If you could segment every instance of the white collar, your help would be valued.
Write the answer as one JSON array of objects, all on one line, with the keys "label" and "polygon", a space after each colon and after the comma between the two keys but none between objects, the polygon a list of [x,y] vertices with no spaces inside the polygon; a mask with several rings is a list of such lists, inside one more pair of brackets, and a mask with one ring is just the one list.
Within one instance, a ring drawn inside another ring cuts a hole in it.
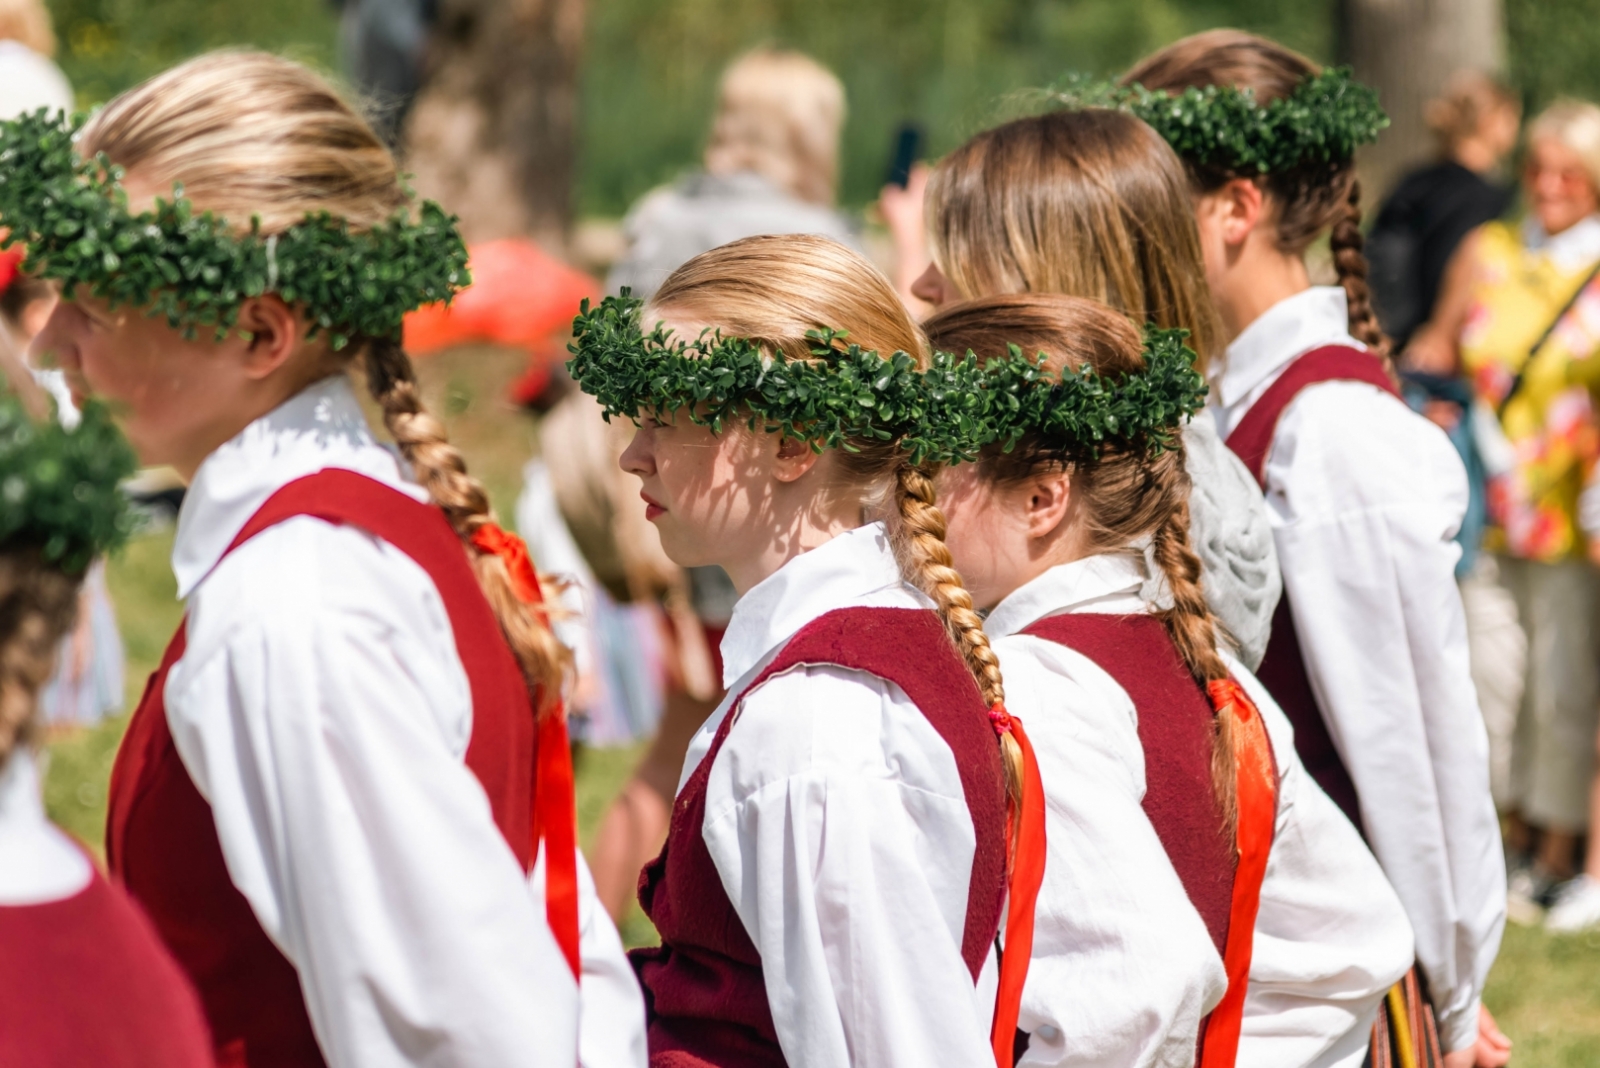
[{"label": "white collar", "polygon": [[92,866],[83,852],[47,820],[42,803],[39,777],[32,751],[22,747],[0,769],[0,906],[34,905],[65,899],[84,889],[92,878]]},{"label": "white collar", "polygon": [[838,535],[827,542],[792,559],[738,599],[721,644],[724,686],[730,689],[747,672],[807,624],[833,610],[852,607],[929,608],[932,602],[903,581],[882,523],[872,523]]},{"label": "white collar", "polygon": [[1312,287],[1278,302],[1247,326],[1228,347],[1223,362],[1210,373],[1214,405],[1230,409],[1271,379],[1295,357],[1319,345],[1335,343],[1364,347],[1349,334],[1347,298],[1343,288],[1335,286]]},{"label": "white collar", "polygon": [[1143,593],[1148,577],[1143,557],[1129,553],[1102,553],[1055,566],[1012,592],[991,611],[984,623],[985,632],[993,639],[1007,637],[1048,616],[1074,612],[1093,612],[1119,614],[1138,614],[1151,610]]},{"label": "white collar", "polygon": [[178,521],[172,560],[180,599],[187,598],[218,561],[247,521],[274,492],[296,479],[331,466],[356,471],[426,502],[427,493],[407,479],[395,454],[375,441],[347,377],[337,375],[318,381],[252,423],[202,461],[186,493]]},{"label": "white collar", "polygon": [[1548,235],[1535,216],[1530,216],[1523,222],[1522,237],[1525,248],[1531,252],[1544,254],[1562,270],[1569,272],[1594,264],[1600,257],[1600,215],[1591,215],[1555,235]]}]

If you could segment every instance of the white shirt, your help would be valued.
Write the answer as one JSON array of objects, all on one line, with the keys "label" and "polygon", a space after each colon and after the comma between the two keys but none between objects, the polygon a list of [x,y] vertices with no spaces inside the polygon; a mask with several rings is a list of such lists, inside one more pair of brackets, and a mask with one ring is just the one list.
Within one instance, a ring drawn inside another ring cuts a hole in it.
[{"label": "white shirt", "polygon": [[[1266,464],[1266,496],[1282,573],[1311,684],[1333,740],[1358,793],[1368,842],[1402,901],[1415,931],[1417,960],[1429,983],[1446,1052],[1462,1049],[1475,1042],[1480,996],[1503,929],[1506,886],[1498,824],[1489,789],[1486,735],[1469,671],[1464,614],[1453,571],[1460,551],[1452,541],[1467,505],[1468,489],[1462,464],[1442,431],[1384,391],[1362,382],[1337,381],[1308,386],[1282,414]],[[1225,436],[1296,356],[1322,344],[1360,345],[1348,335],[1345,295],[1338,288],[1313,288],[1280,302],[1251,324],[1229,348],[1210,397]]]},{"label": "white shirt", "polygon": [[[407,480],[393,454],[375,442],[345,377],[317,382],[240,433],[201,463],[181,509],[173,558],[180,596],[188,598],[187,651],[168,677],[165,695],[169,726],[185,768],[212,809],[227,869],[268,935],[298,970],[316,1036],[332,1067],[571,1065],[578,1059],[579,993],[545,919],[542,870],[527,878],[493,822],[487,797],[463,759],[472,730],[470,689],[439,593],[420,566],[396,549],[358,529],[301,516],[276,525],[217,562],[239,529],[271,494],[292,480],[329,466],[357,471],[424,501],[425,492]],[[642,1003],[613,928],[596,902],[580,858],[585,1064],[644,1064]]]},{"label": "white shirt", "polygon": [[69,83],[58,67],[48,58],[33,51],[17,40],[0,40],[0,119],[13,119],[43,108],[52,113],[59,111],[72,112],[74,108],[73,94]]},{"label": "white shirt", "polygon": [[40,781],[33,753],[25,747],[17,749],[0,767],[0,906],[23,906],[45,904],[70,898],[85,889],[91,881],[92,867],[85,853],[47,819],[42,803]]},{"label": "white shirt", "polygon": [[[896,1068],[993,1065],[989,1041],[998,970],[992,951],[976,986],[961,952],[975,837],[954,754],[901,688],[869,674],[817,665],[779,675],[749,694],[709,773],[703,835],[726,892],[759,954],[779,1044],[789,1064]],[[853,607],[928,608],[930,602],[902,581],[880,523],[845,533],[789,562],[738,600],[722,645],[728,696],[690,743],[684,770],[685,781],[704,758],[733,700],[801,627],[832,610]]]},{"label": "white shirt", "polygon": [[[1140,806],[1147,785],[1135,706],[1126,691],[1092,660],[1055,642],[1018,633],[1040,618],[1068,612],[1135,614],[1150,611],[1148,573],[1138,554],[1101,554],[1052,568],[1003,600],[986,622],[1005,675],[1009,708],[1022,718],[1038,755],[1047,796],[1049,856],[1036,919],[1036,945],[1025,992],[1023,1026],[1042,1021],[1071,1037],[1038,1049],[1037,1032],[1022,1063],[1030,1065],[1191,1065],[1200,1016],[1214,1007],[1227,986],[1220,959]],[[1259,706],[1273,746],[1280,777],[1275,835],[1261,892],[1237,1063],[1242,1068],[1354,1068],[1362,1063],[1379,999],[1412,963],[1412,938],[1404,911],[1357,832],[1299,764],[1287,719],[1253,676],[1229,656],[1229,668]]]}]

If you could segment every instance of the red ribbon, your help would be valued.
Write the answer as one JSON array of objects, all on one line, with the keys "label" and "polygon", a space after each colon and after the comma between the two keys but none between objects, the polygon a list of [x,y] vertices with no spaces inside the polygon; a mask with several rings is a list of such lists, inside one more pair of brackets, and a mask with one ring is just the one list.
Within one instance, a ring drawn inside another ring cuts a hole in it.
[{"label": "red ribbon", "polygon": [[989,719],[997,734],[1001,736],[1011,734],[1015,722],[1006,709],[1003,703],[997,703],[989,708],[988,713]]},{"label": "red ribbon", "polygon": [[[575,977],[582,975],[579,940],[575,782],[564,707],[559,703],[540,718],[538,727],[532,820],[532,845],[535,858],[542,842],[545,851],[547,920]],[[517,597],[526,604],[541,605],[544,599],[525,540],[493,523],[485,523],[472,533],[471,544],[481,552],[499,557],[505,564]]]},{"label": "red ribbon", "polygon": [[1046,813],[1042,779],[1034,752],[1020,719],[1007,714],[1002,704],[989,710],[998,732],[1013,735],[1023,755],[1023,792],[1021,812],[1017,814],[1015,849],[1010,872],[1005,943],[1000,965],[999,983],[991,1039],[997,1068],[1012,1068],[1020,1004],[1032,954],[1035,910],[1044,875],[1046,856]]},{"label": "red ribbon", "polygon": [[1235,1064],[1253,947],[1253,936],[1263,880],[1275,830],[1277,806],[1277,789],[1271,745],[1258,709],[1244,690],[1232,677],[1207,683],[1207,692],[1216,716],[1233,716],[1238,814],[1236,837],[1238,859],[1230,911],[1230,924],[1223,957],[1229,985],[1226,994],[1207,1020],[1200,1068],[1231,1068]]}]

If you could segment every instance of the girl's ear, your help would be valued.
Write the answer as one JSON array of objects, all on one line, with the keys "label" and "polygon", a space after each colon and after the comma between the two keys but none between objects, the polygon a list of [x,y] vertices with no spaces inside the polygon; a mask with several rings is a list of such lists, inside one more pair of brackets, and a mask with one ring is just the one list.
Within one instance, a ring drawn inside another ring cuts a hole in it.
[{"label": "girl's ear", "polygon": [[1261,220],[1265,210],[1263,190],[1255,181],[1235,177],[1210,196],[1217,198],[1217,207],[1221,215],[1219,221],[1223,240],[1230,246],[1242,245],[1249,237]]},{"label": "girl's ear", "polygon": [[265,379],[274,373],[294,355],[301,340],[303,327],[296,315],[277,294],[269,293],[243,301],[234,330],[246,339],[244,366],[247,377],[257,380]]},{"label": "girl's ear", "polygon": [[770,436],[778,439],[776,447],[776,460],[773,473],[778,481],[788,483],[796,481],[812,469],[819,459],[819,455],[808,442],[801,441],[787,436],[774,434]]},{"label": "girl's ear", "polygon": [[1066,471],[1049,471],[1031,476],[1023,488],[1027,531],[1030,539],[1044,538],[1052,534],[1066,521],[1071,501],[1070,478]]}]

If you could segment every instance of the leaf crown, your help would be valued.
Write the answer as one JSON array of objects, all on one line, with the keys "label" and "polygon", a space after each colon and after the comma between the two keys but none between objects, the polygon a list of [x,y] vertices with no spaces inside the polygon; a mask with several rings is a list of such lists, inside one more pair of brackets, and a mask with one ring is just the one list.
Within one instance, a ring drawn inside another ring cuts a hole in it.
[{"label": "leaf crown", "polygon": [[0,392],[0,547],[30,546],[38,548],[46,562],[74,574],[81,573],[92,559],[124,544],[136,525],[131,505],[119,484],[138,470],[135,455],[101,403],[92,401],[86,404],[76,425],[68,429],[55,420],[35,421],[14,393]]},{"label": "leaf crown", "polygon": [[144,308],[192,336],[198,327],[213,328],[220,341],[235,324],[241,300],[271,292],[304,309],[312,322],[311,333],[327,331],[336,350],[358,337],[398,338],[405,313],[427,303],[447,301],[469,282],[466,250],[450,216],[434,202],[423,201],[414,222],[402,211],[380,226],[356,232],[343,218],[320,212],[281,232],[263,235],[256,217],[245,233],[235,233],[222,217],[196,210],[177,184],[170,199],[158,198],[151,210],[131,213],[121,182],[125,172],[101,154],[87,161],[78,156],[74,143],[87,118],[39,111],[0,123],[0,226],[10,227],[0,245],[26,244],[25,271],[61,282],[69,300],[79,286],[111,304]]},{"label": "leaf crown", "polygon": [[1220,85],[1188,88],[1177,94],[1071,76],[1049,93],[1058,102],[1074,108],[1099,107],[1126,110],[1154,128],[1180,156],[1196,164],[1240,174],[1282,173],[1301,165],[1348,161],[1360,145],[1374,142],[1391,121],[1382,109],[1376,91],[1355,81],[1347,66],[1326,69],[1303,80],[1291,94],[1261,105],[1251,89]]},{"label": "leaf crown", "polygon": [[854,451],[860,441],[896,442],[916,464],[972,461],[985,446],[997,443],[1009,451],[1025,434],[1036,432],[1066,439],[1091,456],[1104,444],[1117,443],[1158,451],[1171,445],[1176,427],[1202,405],[1206,390],[1181,331],[1146,330],[1146,368],[1139,374],[1110,379],[1085,366],[1058,377],[1042,369],[1043,357],[1026,355],[1014,345],[1006,358],[982,361],[974,354],[934,353],[925,371],[904,351],[886,357],[849,342],[843,330],[808,331],[814,360],[793,360],[766,352],[758,343],[708,329],[692,340],[679,339],[661,322],[647,333],[641,327],[642,302],[625,292],[593,306],[586,300],[576,318],[568,368],[583,391],[596,397],[606,418],[686,412],[692,422],[717,432],[734,422],[807,441],[817,450],[840,447]]}]

